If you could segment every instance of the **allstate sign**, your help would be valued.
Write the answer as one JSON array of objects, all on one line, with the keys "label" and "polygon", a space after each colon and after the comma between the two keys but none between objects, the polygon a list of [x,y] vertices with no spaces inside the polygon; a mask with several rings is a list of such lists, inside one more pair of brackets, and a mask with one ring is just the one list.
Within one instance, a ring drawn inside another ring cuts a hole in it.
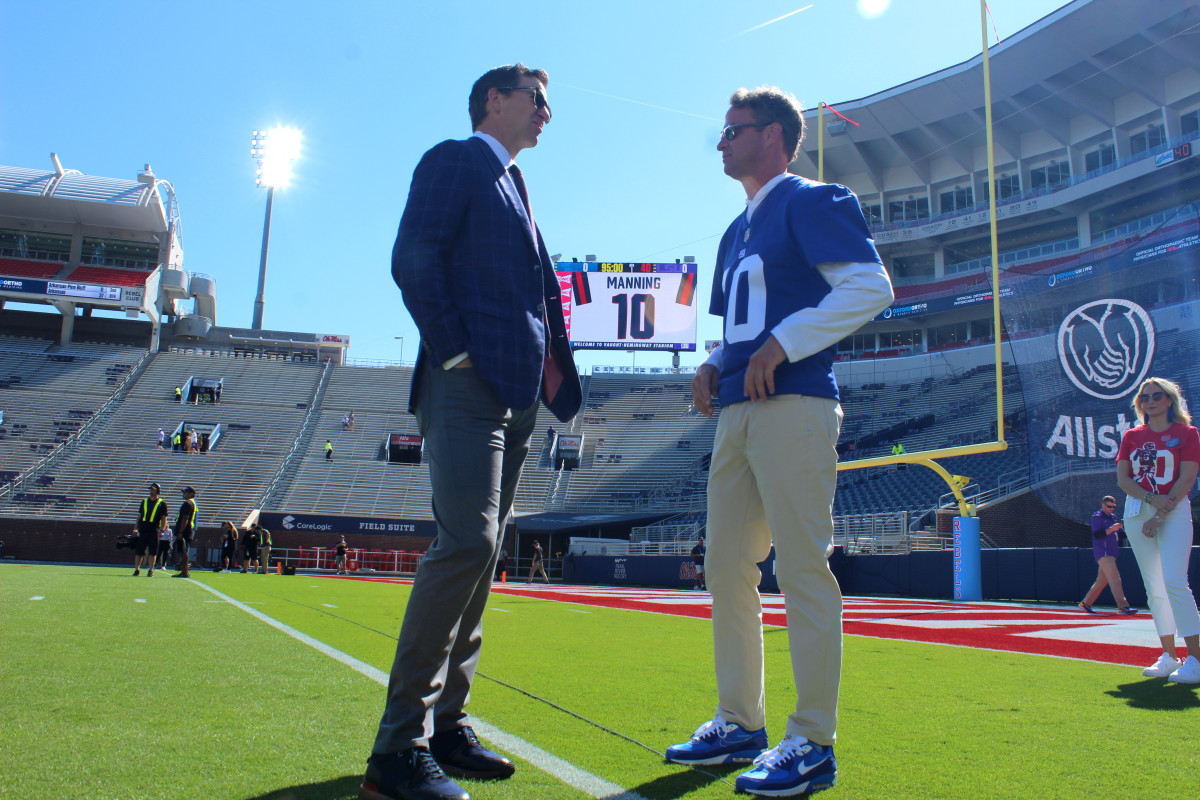
[{"label": "allstate sign", "polygon": [[1105,298],[1084,304],[1071,311],[1060,325],[1057,340],[1060,363],[1065,374],[1076,387],[1091,396],[1103,400],[1117,400],[1133,392],[1148,374],[1155,351],[1155,329],[1148,313],[1137,303],[1123,299]]}]

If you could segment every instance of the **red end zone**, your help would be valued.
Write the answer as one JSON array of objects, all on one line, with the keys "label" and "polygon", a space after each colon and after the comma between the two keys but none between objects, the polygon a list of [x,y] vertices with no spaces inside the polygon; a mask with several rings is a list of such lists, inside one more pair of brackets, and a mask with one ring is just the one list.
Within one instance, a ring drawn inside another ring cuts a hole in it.
[{"label": "red end zone", "polygon": [[[846,597],[844,603],[844,632],[851,635],[904,640],[1079,659],[1134,666],[1149,665],[1160,653],[1152,617],[1145,611],[1131,617],[1108,614],[1090,615],[1069,607],[1005,603],[960,603],[948,601],[889,598]],[[711,596],[706,592],[609,587],[506,583],[493,584],[493,593],[532,597],[559,602],[711,619]],[[786,628],[784,596],[764,594],[762,598],[764,624]]]},{"label": "red end zone", "polygon": [[[1160,652],[1153,623],[1148,611],[1129,618],[1117,614],[1091,616],[1079,610],[1053,606],[881,598],[847,597],[844,603],[844,630],[846,634],[1082,659],[1140,667],[1153,662]],[[496,584],[492,592],[535,597],[571,603],[711,619],[711,596],[706,592],[590,587]],[[770,626],[787,627],[783,595],[763,594],[763,621]]]}]

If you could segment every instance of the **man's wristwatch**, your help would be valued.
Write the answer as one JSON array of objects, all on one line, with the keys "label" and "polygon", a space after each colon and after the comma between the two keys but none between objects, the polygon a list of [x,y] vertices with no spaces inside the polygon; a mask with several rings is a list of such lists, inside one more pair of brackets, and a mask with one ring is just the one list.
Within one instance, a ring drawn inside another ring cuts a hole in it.
[{"label": "man's wristwatch", "polygon": [[1145,502],[1151,502],[1154,496],[1152,492],[1146,491],[1143,498]]}]

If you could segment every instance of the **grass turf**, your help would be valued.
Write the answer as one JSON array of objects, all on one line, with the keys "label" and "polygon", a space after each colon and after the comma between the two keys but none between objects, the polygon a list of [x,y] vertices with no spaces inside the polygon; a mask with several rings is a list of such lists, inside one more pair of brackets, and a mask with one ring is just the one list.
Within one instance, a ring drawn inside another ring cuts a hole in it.
[{"label": "grass turf", "polygon": [[[384,699],[380,685],[274,629],[188,581],[130,576],[126,569],[0,565],[0,731],[0,798],[67,796],[95,798],[353,798]],[[1199,782],[1200,702],[1196,689],[1143,678],[1130,667],[847,636],[841,700],[838,798],[1160,797],[1166,790],[1192,797]],[[730,797],[736,768],[694,770],[663,764],[659,753],[711,716],[716,701],[708,621],[494,594],[485,621],[486,640],[470,712],[587,771],[653,800]],[[403,584],[196,572],[200,581],[375,667],[388,671],[409,590]],[[587,795],[524,763],[511,782],[464,784],[476,799],[581,798]],[[767,630],[768,731],[780,735],[792,694],[785,631]]]}]

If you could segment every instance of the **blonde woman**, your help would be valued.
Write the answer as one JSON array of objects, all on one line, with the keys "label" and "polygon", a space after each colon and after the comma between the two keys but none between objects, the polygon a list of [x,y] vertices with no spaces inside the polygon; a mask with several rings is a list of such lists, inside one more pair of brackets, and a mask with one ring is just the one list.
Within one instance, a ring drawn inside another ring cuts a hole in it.
[{"label": "blonde woman", "polygon": [[[1164,677],[1175,683],[1200,684],[1200,614],[1186,578],[1192,542],[1191,504],[1187,496],[1200,470],[1200,432],[1192,426],[1177,383],[1153,376],[1143,382],[1131,405],[1142,424],[1124,433],[1117,459],[1118,486],[1127,494],[1124,522],[1146,589],[1148,602],[1164,652],[1155,663],[1142,671],[1146,677]],[[1182,663],[1176,658],[1176,633],[1184,639],[1188,655]]]}]

